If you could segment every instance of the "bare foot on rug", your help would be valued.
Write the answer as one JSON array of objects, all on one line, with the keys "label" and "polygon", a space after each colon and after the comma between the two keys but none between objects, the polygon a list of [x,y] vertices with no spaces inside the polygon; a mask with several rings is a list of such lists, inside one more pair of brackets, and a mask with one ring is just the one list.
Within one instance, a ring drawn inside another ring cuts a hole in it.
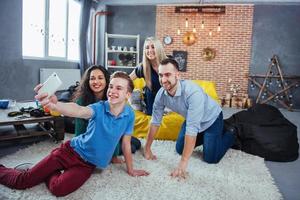
[{"label": "bare foot on rug", "polygon": [[111,162],[113,164],[121,164],[125,162],[123,159],[116,157],[118,156],[113,156],[115,157],[112,157]]}]

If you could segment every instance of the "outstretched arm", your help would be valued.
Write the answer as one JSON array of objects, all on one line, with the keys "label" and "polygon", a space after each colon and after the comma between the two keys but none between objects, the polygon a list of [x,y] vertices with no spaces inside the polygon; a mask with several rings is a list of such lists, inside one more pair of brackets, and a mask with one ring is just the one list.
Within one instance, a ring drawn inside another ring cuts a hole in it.
[{"label": "outstretched arm", "polygon": [[[54,95],[53,95],[48,98],[48,94],[46,93],[41,93],[43,94],[38,94],[34,97],[41,103],[41,105],[46,107],[50,109],[50,110],[57,111],[62,114],[66,116],[72,117],[83,118],[87,119],[91,117],[92,116],[92,112],[91,108],[80,106],[77,104],[72,102],[70,103],[63,103],[58,101],[56,96]],[[43,85],[39,84],[40,85],[36,86],[34,90],[37,92],[41,87]]]},{"label": "outstretched arm", "polygon": [[125,159],[127,169],[127,173],[131,176],[146,176],[150,174],[146,171],[142,170],[137,170],[133,169],[133,164],[131,150],[131,136],[129,135],[124,135],[122,141],[122,148]]},{"label": "outstretched arm", "polygon": [[186,178],[187,173],[186,170],[188,163],[189,160],[191,156],[195,146],[196,142],[196,138],[195,136],[185,135],[185,139],[183,152],[181,158],[181,159],[177,167],[171,172],[171,176],[173,177]]},{"label": "outstretched arm", "polygon": [[144,157],[148,160],[154,160],[158,158],[154,155],[153,154],[151,150],[151,146],[153,142],[155,136],[159,128],[159,126],[153,125],[151,123],[147,136],[147,140],[145,146],[144,153]]}]

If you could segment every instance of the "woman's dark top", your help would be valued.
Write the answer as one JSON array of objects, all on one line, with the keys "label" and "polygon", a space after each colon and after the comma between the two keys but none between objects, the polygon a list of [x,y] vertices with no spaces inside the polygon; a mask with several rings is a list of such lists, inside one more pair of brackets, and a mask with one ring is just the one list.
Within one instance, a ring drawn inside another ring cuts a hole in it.
[{"label": "woman's dark top", "polygon": [[[154,100],[157,93],[161,86],[159,82],[159,77],[157,73],[153,68],[151,65],[151,78],[152,90],[146,86],[145,85],[144,92],[144,98],[146,106],[146,114],[148,115],[152,115],[152,112]],[[142,65],[135,68],[135,73],[138,78],[145,78]]]}]

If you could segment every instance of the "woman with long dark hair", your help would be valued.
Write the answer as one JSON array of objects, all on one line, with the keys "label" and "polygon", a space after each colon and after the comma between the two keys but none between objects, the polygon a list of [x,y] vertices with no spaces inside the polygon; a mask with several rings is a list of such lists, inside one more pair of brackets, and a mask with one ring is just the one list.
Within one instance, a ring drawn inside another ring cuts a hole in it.
[{"label": "woman with long dark hair", "polygon": [[[108,87],[109,79],[110,77],[108,72],[105,68],[100,65],[94,65],[90,67],[84,73],[79,86],[73,96],[73,101],[82,106],[86,106],[93,103],[97,102],[101,100],[107,100],[107,96],[106,95]],[[75,119],[75,136],[77,136],[85,132],[87,127],[88,121],[84,119],[76,118]]]}]

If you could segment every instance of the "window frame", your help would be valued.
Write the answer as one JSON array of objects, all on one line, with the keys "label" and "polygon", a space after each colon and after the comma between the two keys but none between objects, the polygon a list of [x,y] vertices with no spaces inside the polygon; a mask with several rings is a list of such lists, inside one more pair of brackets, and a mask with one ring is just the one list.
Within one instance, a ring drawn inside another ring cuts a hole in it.
[{"label": "window frame", "polygon": [[[45,2],[44,13],[45,11],[44,26],[45,33],[44,38],[44,55],[43,57],[35,56],[24,56],[23,53],[23,49],[22,51],[22,55],[23,59],[38,60],[43,60],[58,61],[62,61],[78,63],[80,61],[80,57],[78,57],[78,60],[70,59],[68,59],[68,55],[69,47],[68,49],[69,37],[69,11],[70,13],[69,6],[69,1],[72,1],[77,2],[74,0],[67,0],[66,4],[66,17],[65,24],[66,28],[65,37],[65,53],[64,57],[50,56],[49,55],[49,30],[50,4],[50,0],[44,0]],[[78,40],[79,44],[80,44],[79,40],[80,32],[80,30],[78,30]],[[23,28],[22,31],[22,40],[24,39],[23,36]],[[80,51],[80,45],[79,46],[78,51]],[[23,0],[23,4],[24,2],[24,0]],[[78,14],[81,15],[81,14],[82,13]]]}]

